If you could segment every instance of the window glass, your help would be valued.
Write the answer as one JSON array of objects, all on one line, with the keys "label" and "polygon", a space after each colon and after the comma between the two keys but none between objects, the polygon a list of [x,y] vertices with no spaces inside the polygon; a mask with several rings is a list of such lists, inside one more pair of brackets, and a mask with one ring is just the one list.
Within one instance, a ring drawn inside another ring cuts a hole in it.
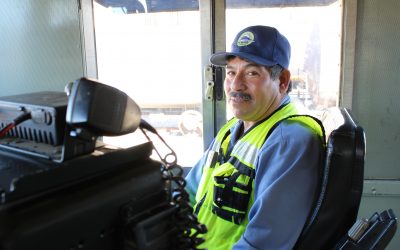
[{"label": "window glass", "polygon": [[[192,166],[200,157],[203,151],[203,141],[201,99],[202,87],[201,76],[202,72],[200,44],[200,17],[198,1],[194,0],[186,1],[175,0],[161,1],[146,0],[134,1],[94,0],[94,8],[98,77],[100,81],[123,90],[137,102],[142,110],[142,117],[157,129],[161,135],[177,153],[179,165]],[[276,1],[256,0],[252,1],[238,0],[226,0],[226,35],[228,49],[237,32],[247,26],[261,24],[277,27],[291,41],[292,49],[291,68],[293,89],[290,94],[293,101],[302,113],[310,113],[318,116],[324,108],[338,105],[339,78],[340,74],[341,30],[342,0],[302,0]],[[147,141],[138,130],[130,135],[119,137],[103,138],[107,142],[124,147]],[[157,139],[153,137],[155,144]]]},{"label": "window glass", "polygon": [[[324,108],[338,105],[340,75],[342,10],[341,0],[320,0],[308,1],[302,0],[280,1],[271,1],[255,0],[248,3],[238,0],[227,0],[226,20],[227,32],[227,48],[229,49],[236,34],[242,29],[251,25],[264,25],[276,27],[279,31],[287,37],[291,44],[292,54],[289,68],[291,72],[293,89],[290,94],[292,100],[296,105],[301,113],[307,113],[320,116]],[[285,2],[286,6],[282,7],[279,2]]]},{"label": "window glass", "polygon": [[[125,92],[141,107],[142,118],[151,124],[178,155],[178,163],[184,166],[193,166],[200,157],[203,151],[201,98],[202,88],[201,80],[200,35],[200,24],[198,6],[195,1],[190,1],[190,5],[183,6],[181,1],[168,1],[168,6],[159,1],[118,1],[96,0],[94,4],[95,30],[98,71],[98,79],[102,82],[118,88]],[[103,141],[123,148],[147,141],[139,130],[132,134],[119,137],[105,137]],[[160,153],[168,153],[157,138],[148,133],[153,140]]]}]

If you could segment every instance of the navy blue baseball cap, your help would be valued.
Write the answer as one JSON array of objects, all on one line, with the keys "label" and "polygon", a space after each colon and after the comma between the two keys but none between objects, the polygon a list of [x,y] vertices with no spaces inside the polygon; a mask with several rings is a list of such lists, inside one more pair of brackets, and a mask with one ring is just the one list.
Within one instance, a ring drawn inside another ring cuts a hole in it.
[{"label": "navy blue baseball cap", "polygon": [[227,58],[231,56],[237,56],[243,59],[245,59],[260,65],[270,67],[278,64],[284,68],[288,68],[290,60],[291,50],[290,44],[286,37],[281,34],[276,28],[258,25],[256,26],[251,26],[244,29],[238,33],[233,42],[231,48],[231,52],[219,52],[212,55],[210,59],[211,63],[217,66],[223,66],[227,65]]}]

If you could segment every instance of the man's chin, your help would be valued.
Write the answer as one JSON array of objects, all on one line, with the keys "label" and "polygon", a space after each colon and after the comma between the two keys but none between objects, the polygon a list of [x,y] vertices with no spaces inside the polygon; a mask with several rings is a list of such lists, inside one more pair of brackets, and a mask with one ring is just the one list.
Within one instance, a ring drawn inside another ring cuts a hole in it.
[{"label": "man's chin", "polygon": [[242,120],[245,119],[246,115],[246,113],[245,113],[241,110],[239,110],[235,109],[237,110],[232,110],[233,116],[238,119]]}]

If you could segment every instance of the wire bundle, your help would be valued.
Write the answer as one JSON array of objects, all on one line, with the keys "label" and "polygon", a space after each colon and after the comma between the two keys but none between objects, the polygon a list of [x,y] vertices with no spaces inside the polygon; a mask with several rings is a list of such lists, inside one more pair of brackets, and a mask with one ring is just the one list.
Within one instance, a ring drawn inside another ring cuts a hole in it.
[{"label": "wire bundle", "polygon": [[3,137],[11,130],[19,124],[23,122],[32,118],[31,113],[29,112],[25,112],[19,116],[12,121],[12,122],[8,124],[3,128],[0,131],[0,138]]},{"label": "wire bundle", "polygon": [[175,153],[172,149],[150,124],[143,120],[142,119],[139,127],[147,139],[151,141],[145,131],[145,129],[155,134],[164,144],[171,151],[164,156],[163,158],[156,148],[154,148],[162,163],[162,168],[161,170],[164,178],[168,184],[168,191],[170,198],[170,204],[177,207],[177,211],[175,215],[176,223],[179,233],[178,233],[176,249],[179,250],[188,250],[199,249],[198,246],[205,241],[200,236],[200,234],[205,234],[207,231],[206,225],[199,223],[197,216],[193,213],[193,209],[190,203],[188,192],[185,190],[186,182],[183,176],[183,168],[177,164],[177,158]]}]

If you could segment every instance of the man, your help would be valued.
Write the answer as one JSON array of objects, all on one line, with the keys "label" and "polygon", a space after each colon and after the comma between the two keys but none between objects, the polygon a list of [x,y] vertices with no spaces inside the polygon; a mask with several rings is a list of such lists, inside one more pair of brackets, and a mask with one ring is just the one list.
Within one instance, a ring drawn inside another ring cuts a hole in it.
[{"label": "man", "polygon": [[210,249],[292,249],[302,230],[313,203],[318,177],[318,167],[321,163],[323,149],[322,130],[317,122],[309,117],[295,116],[297,112],[287,93],[290,85],[290,73],[288,69],[290,58],[290,45],[287,39],[275,28],[264,26],[251,26],[239,32],[232,44],[231,52],[215,53],[210,60],[214,65],[227,67],[224,88],[229,105],[235,117],[222,127],[203,157],[189,173],[187,177],[187,189],[192,198],[195,212],[198,216],[199,221],[207,226],[209,232],[203,236],[206,242],[199,246]]}]

